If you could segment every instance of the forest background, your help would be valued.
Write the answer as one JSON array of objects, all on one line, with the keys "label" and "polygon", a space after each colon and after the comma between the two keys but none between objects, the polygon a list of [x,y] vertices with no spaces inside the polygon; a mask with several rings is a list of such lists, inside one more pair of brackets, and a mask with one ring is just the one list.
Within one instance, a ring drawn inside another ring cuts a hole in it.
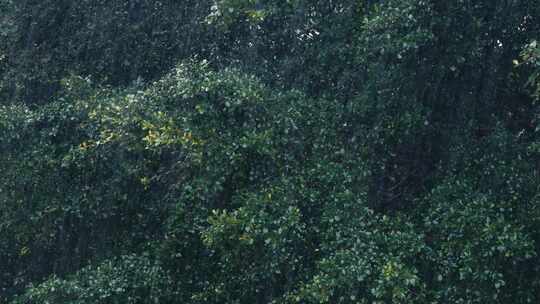
[{"label": "forest background", "polygon": [[527,0],[182,0],[0,0],[0,302],[13,304],[166,303],[540,303],[540,42],[540,2]]}]

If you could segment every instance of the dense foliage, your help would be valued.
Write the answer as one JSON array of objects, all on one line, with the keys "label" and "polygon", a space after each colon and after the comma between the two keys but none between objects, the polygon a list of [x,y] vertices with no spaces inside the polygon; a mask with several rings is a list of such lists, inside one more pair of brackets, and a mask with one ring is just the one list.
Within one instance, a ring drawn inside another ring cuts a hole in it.
[{"label": "dense foliage", "polygon": [[51,303],[232,303],[538,303],[540,299],[540,41],[540,1],[466,0],[454,1],[416,0],[361,1],[297,0],[102,1],[0,0],[0,302],[16,304]]}]

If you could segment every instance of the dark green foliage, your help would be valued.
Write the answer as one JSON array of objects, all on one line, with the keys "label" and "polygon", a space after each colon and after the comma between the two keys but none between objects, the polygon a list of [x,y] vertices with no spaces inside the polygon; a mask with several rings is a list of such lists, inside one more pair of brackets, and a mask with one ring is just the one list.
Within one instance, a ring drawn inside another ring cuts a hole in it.
[{"label": "dark green foliage", "polygon": [[170,288],[170,279],[160,266],[146,257],[130,256],[124,256],[104,262],[96,266],[86,267],[64,280],[53,277],[36,287],[30,287],[25,295],[21,296],[13,301],[14,304],[47,303],[75,303],[79,304],[106,303],[167,303],[172,301],[174,295]]},{"label": "dark green foliage", "polygon": [[540,4],[533,1],[306,1],[234,0],[202,1],[0,1],[0,121],[0,301],[10,303],[200,303],[537,303],[540,299],[540,46]]},{"label": "dark green foliage", "polygon": [[209,44],[203,33],[203,22],[209,10],[210,1],[112,1],[93,0],[75,1],[42,1],[25,0],[8,2],[4,11],[8,11],[4,37],[0,43],[0,52],[5,51],[8,68],[4,77],[8,87],[3,89],[10,98],[24,101],[28,103],[45,103],[54,95],[59,86],[58,81],[68,73],[90,76],[99,81],[115,85],[129,85],[135,82],[153,79],[174,66],[177,60],[198,53],[203,55],[209,52]]},{"label": "dark green foliage", "polygon": [[[140,247],[139,243],[151,240],[160,229],[155,224],[161,221],[162,205],[147,204],[149,193],[139,187],[141,171],[153,170],[132,147],[127,147],[129,137],[123,142],[111,142],[119,107],[112,104],[113,99],[119,104],[126,103],[129,97],[97,93],[84,102],[70,99],[47,105],[35,111],[22,107],[10,106],[2,109],[2,153],[1,162],[4,173],[1,178],[3,186],[0,198],[2,205],[2,234],[10,240],[4,243],[9,249],[2,252],[3,259],[11,262],[2,265],[3,273],[16,275],[1,282],[23,286],[32,280],[54,272],[60,274],[73,271],[86,264],[90,257],[105,257]],[[98,120],[108,121],[98,127],[94,123]],[[133,122],[122,121],[131,128]]]}]

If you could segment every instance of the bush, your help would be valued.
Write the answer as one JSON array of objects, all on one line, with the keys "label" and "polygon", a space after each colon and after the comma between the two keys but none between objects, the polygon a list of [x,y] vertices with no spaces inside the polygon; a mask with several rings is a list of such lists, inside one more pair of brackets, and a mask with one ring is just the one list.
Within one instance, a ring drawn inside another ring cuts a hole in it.
[{"label": "bush", "polygon": [[12,304],[51,303],[91,304],[98,303],[127,303],[131,304],[156,303],[172,303],[173,295],[171,288],[171,279],[161,267],[161,266],[147,257],[129,255],[103,262],[95,266],[88,266],[64,279],[54,276],[39,285],[29,287],[25,294],[15,299]]}]

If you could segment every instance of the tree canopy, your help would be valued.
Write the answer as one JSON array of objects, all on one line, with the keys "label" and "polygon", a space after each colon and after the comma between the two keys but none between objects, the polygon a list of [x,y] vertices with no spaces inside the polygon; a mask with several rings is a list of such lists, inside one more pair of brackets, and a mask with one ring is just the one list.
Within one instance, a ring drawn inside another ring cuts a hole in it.
[{"label": "tree canopy", "polygon": [[385,303],[540,303],[540,31],[540,2],[525,0],[389,0],[383,1],[363,0],[108,0],[0,0],[0,302],[13,304],[168,303],[204,304]]}]

